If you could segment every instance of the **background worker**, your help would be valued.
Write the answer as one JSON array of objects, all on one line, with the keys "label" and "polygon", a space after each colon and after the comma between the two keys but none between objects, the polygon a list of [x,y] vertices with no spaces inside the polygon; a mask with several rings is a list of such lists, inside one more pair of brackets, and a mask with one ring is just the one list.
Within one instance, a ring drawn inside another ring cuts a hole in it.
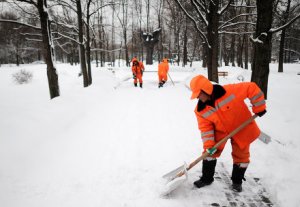
[{"label": "background worker", "polygon": [[[210,155],[202,161],[202,177],[198,180],[194,182],[194,185],[199,188],[209,185],[214,181],[214,176],[217,159],[221,154],[224,148],[226,143],[217,148],[213,148],[214,145],[251,117],[251,113],[244,101],[247,97],[249,99],[252,105],[252,111],[259,116],[263,116],[266,112],[266,106],[263,92],[260,89],[254,82],[245,82],[236,84],[220,85],[213,85],[205,76],[199,75],[193,78],[190,83],[190,88],[192,91],[191,99],[199,98],[195,111],[202,139],[204,151],[208,152]],[[232,189],[237,192],[242,192],[242,180],[244,180],[244,174],[250,162],[250,145],[260,134],[260,130],[254,120],[252,122],[231,138],[233,164],[232,177]]]},{"label": "background worker", "polygon": [[137,83],[139,82],[139,85],[142,89],[143,83],[143,82],[142,78],[144,70],[144,66],[143,63],[139,62],[137,58],[135,56],[132,60],[132,67],[131,67],[133,75],[134,82],[134,86],[137,87]]},{"label": "background worker", "polygon": [[163,87],[163,86],[166,82],[168,80],[168,76],[169,66],[168,59],[166,58],[164,58],[158,66],[158,77],[159,81],[158,88]]}]

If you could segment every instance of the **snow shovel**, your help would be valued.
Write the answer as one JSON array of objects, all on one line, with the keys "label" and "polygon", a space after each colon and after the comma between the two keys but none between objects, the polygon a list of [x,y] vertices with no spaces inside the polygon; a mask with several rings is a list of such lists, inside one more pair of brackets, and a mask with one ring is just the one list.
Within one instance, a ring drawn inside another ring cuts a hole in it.
[{"label": "snow shovel", "polygon": [[[161,194],[163,196],[165,196],[169,194],[177,188],[188,179],[188,171],[201,161],[206,158],[209,154],[210,153],[206,152],[199,157],[187,166],[186,164],[183,165],[168,173],[163,176],[167,181],[168,182],[165,188]],[[255,113],[254,115],[244,122],[238,127],[217,143],[215,144],[213,148],[217,148],[222,144],[241,130],[254,120],[257,116]],[[185,175],[185,179],[184,176],[182,176]]]},{"label": "snow shovel", "polygon": [[175,85],[169,73],[166,74],[169,76],[169,77],[174,87],[174,85]]}]

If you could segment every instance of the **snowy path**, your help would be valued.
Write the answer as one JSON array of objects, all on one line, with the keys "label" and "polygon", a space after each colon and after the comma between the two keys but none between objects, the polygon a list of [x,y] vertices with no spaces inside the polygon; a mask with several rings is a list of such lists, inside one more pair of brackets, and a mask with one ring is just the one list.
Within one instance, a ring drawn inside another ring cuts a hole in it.
[{"label": "snowy path", "polygon": [[[184,83],[194,72],[171,72],[175,87],[170,82],[162,89],[157,88],[156,73],[145,73],[143,89],[133,87],[132,79],[122,83],[118,89],[114,89],[118,77],[122,78],[131,73],[122,71],[114,75],[109,70],[94,70],[93,86],[82,89],[82,79],[77,77],[77,72],[67,67],[59,70],[60,84],[62,92],[61,97],[50,101],[47,92],[45,71],[31,66],[26,69],[34,71],[34,78],[31,84],[21,86],[15,85],[6,77],[14,71],[2,69],[0,79],[0,93],[5,101],[1,102],[0,113],[5,119],[0,119],[0,207],[48,207],[59,206],[63,207],[102,206],[106,207],[121,206],[165,207],[204,206],[213,203],[212,198],[194,189],[192,184],[201,174],[201,164],[190,171],[189,180],[168,199],[159,197],[162,183],[161,176],[185,162],[190,162],[197,158],[202,149],[202,144],[197,127],[196,119],[193,112],[196,102],[189,99],[190,94]],[[273,121],[280,111],[283,103],[273,98],[275,106],[270,104],[270,111],[277,107],[269,116],[258,121],[268,133],[286,143],[286,147],[273,143],[267,146],[259,142],[252,145],[253,161],[246,176],[262,178],[264,184],[271,193],[271,200],[285,202],[286,197],[292,205],[297,203],[297,196],[288,193],[289,187],[297,192],[298,187],[291,184],[300,182],[296,175],[299,165],[291,165],[285,160],[299,161],[299,156],[290,157],[292,150],[297,150],[296,131],[289,132],[290,142],[280,139],[284,133],[280,131],[279,124],[297,126],[297,121],[293,120],[290,111],[282,123]],[[219,161],[230,171],[232,166],[229,146],[227,147]],[[232,77],[220,79],[224,83],[236,81],[236,76],[240,74],[247,76],[248,72],[232,69]],[[225,187],[216,182],[211,187],[214,191]],[[280,171],[275,168],[276,164],[283,166]],[[281,185],[281,180],[285,180],[288,186]],[[290,99],[299,93],[288,94]],[[287,180],[282,178],[289,173]],[[272,90],[271,98],[276,96]],[[276,89],[281,93],[279,85]],[[196,71],[202,73],[207,71]]]}]

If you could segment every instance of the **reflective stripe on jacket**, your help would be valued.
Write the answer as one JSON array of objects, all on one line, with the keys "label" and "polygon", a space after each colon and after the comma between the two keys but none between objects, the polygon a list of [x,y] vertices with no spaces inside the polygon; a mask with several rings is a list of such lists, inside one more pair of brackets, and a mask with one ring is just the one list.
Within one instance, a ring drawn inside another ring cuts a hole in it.
[{"label": "reflective stripe on jacket", "polygon": [[[248,98],[252,105],[252,110],[254,114],[262,111],[266,108],[264,94],[256,84],[252,82],[243,82],[245,83],[231,84],[223,86],[225,90],[225,94],[216,100],[214,107],[207,105],[202,110],[198,111],[196,106],[195,112],[201,134],[204,149],[211,148],[220,140],[225,137],[245,121],[251,117],[251,113],[244,101],[244,100]],[[260,131],[255,121],[252,121],[251,123],[231,138],[243,149],[252,142],[260,135]],[[223,150],[225,143],[218,148]]]}]

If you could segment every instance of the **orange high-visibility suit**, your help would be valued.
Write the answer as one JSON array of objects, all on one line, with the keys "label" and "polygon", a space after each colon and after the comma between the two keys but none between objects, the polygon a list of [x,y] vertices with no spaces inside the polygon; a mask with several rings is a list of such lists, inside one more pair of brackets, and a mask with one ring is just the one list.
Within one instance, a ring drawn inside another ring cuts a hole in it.
[{"label": "orange high-visibility suit", "polygon": [[[264,94],[256,84],[252,82],[232,84],[222,86],[217,86],[223,88],[222,90],[224,91],[220,97],[217,96],[213,106],[206,104],[201,103],[197,105],[195,112],[200,130],[204,148],[205,150],[211,148],[219,141],[244,122],[251,117],[251,113],[244,101],[244,100],[248,98],[252,105],[252,109],[253,113],[257,113],[266,109]],[[251,123],[231,138],[232,148],[232,155],[234,163],[250,163],[249,145],[260,135],[260,131],[255,121],[252,121]],[[217,152],[211,156],[215,158],[220,156],[225,146],[225,143],[217,148]],[[216,84],[213,87],[213,94],[215,94]]]},{"label": "orange high-visibility suit", "polygon": [[169,66],[168,61],[165,57],[165,59],[163,59],[161,63],[158,66],[158,73],[159,83],[166,82],[168,80],[168,76],[167,75],[169,70]]},{"label": "orange high-visibility suit", "polygon": [[144,69],[144,66],[139,63],[137,59],[135,59],[132,63],[132,67],[131,67],[134,78],[134,84],[137,84],[138,80],[141,85],[143,82],[142,77]]}]

